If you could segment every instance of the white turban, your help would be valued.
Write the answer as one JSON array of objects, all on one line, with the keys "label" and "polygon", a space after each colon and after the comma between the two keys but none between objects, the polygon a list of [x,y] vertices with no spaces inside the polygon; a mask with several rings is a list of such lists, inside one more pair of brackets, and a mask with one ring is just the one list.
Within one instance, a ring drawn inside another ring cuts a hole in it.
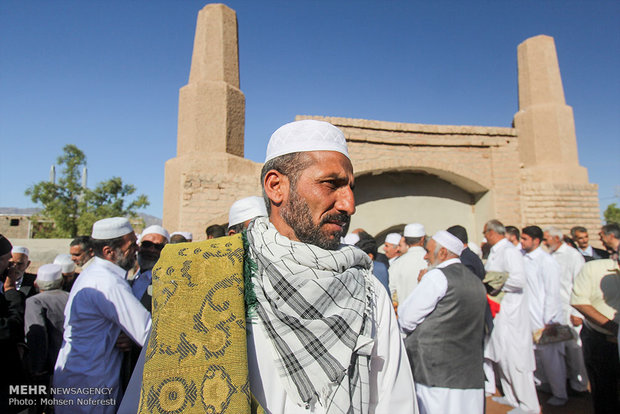
[{"label": "white turban", "polygon": [[418,223],[412,223],[405,226],[403,235],[405,236],[403,237],[410,237],[415,238],[425,236],[425,229],[423,225]]},{"label": "white turban", "polygon": [[280,156],[292,153],[300,152],[319,151],[335,151],[340,153],[349,158],[346,141],[345,137],[341,130],[328,122],[315,120],[302,120],[285,124],[273,133],[268,143],[265,162]]},{"label": "white turban", "polygon": [[75,269],[75,263],[71,260],[71,255],[67,254],[58,254],[55,259],[53,263],[61,266],[62,270],[62,273],[70,273],[74,271]]},{"label": "white turban", "polygon": [[433,235],[432,239],[452,253],[459,257],[464,249],[463,243],[455,236],[448,232],[444,230],[440,230]]},{"label": "white turban", "polygon": [[360,236],[356,233],[350,233],[345,236],[343,240],[343,244],[351,245],[355,245],[360,240]]},{"label": "white turban", "polygon": [[264,199],[262,197],[252,196],[235,201],[230,207],[228,225],[229,228],[235,225],[239,224],[257,217],[266,217],[268,216]]},{"label": "white turban", "polygon": [[171,241],[170,240],[170,236],[167,230],[162,227],[163,226],[156,225],[152,225],[144,229],[139,238],[139,242],[141,242],[142,238],[147,235],[150,234],[157,234],[161,235],[166,238],[167,242]]},{"label": "white turban", "polygon": [[193,235],[191,232],[187,232],[178,231],[171,233],[170,237],[177,235],[181,235],[182,236],[188,241],[193,240]]},{"label": "white turban", "polygon": [[399,233],[389,233],[386,237],[385,242],[391,244],[397,245],[399,244],[402,237]]},{"label": "white turban", "polygon": [[21,246],[14,246],[11,251],[12,254],[23,254],[27,256],[29,256],[29,250],[27,247]]},{"label": "white turban", "polygon": [[114,217],[112,218],[106,218],[98,221],[93,224],[92,234],[91,237],[96,240],[106,240],[118,238],[126,235],[127,234],[133,233],[133,229],[128,219],[123,217]]}]

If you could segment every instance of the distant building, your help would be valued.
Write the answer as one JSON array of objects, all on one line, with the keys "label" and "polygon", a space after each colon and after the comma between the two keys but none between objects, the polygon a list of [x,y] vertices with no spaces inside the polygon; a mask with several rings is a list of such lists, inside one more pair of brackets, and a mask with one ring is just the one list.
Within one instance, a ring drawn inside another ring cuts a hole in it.
[{"label": "distant building", "polygon": [[0,234],[2,234],[10,240],[13,239],[26,239],[32,237],[32,228],[31,215],[19,214],[0,214]]}]

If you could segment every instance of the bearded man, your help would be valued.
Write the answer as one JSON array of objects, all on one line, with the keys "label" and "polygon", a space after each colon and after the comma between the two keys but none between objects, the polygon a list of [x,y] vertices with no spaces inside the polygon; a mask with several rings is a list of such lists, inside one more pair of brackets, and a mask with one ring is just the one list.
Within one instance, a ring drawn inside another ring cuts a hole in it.
[{"label": "bearded man", "polygon": [[[186,412],[203,412],[205,407],[239,413],[250,412],[250,402],[270,413],[417,413],[414,385],[388,293],[372,274],[370,257],[358,248],[340,244],[355,208],[353,193],[354,176],[343,133],[331,124],[311,119],[285,124],[271,136],[261,177],[269,217],[255,218],[243,234],[192,244],[190,248],[167,245],[154,271],[154,327],[147,347],[139,411],[145,413],[163,407],[181,408]],[[191,317],[179,328],[173,303]],[[246,315],[239,291],[245,289]],[[232,296],[225,296],[225,288],[232,285]],[[243,273],[246,285],[240,284],[239,272]],[[233,371],[246,373],[233,379]],[[202,293],[202,284],[213,284]],[[132,412],[124,403],[121,412]],[[167,389],[175,389],[174,399]]]},{"label": "bearded man", "polygon": [[[63,388],[56,393],[55,398],[64,402],[55,407],[56,413],[115,413],[120,399],[119,383],[121,370],[122,354],[116,343],[121,331],[139,345],[143,345],[151,326],[151,318],[148,312],[134,296],[126,280],[127,271],[135,265],[137,248],[134,230],[126,218],[115,217],[97,221],[93,226],[92,237],[95,260],[80,275],[73,286],[65,310],[63,343],[56,362],[53,383],[55,388]],[[79,388],[85,392],[72,392],[66,388]],[[88,402],[80,405],[78,400]],[[98,392],[90,391],[98,388]]]},{"label": "bearded man", "polygon": [[460,240],[446,231],[440,230],[425,245],[425,258],[431,267],[414,290],[399,307],[399,322],[403,333],[407,334],[405,343],[416,385],[416,392],[421,413],[484,413],[484,388],[483,355],[484,320],[486,304],[486,291],[480,279],[461,263],[459,257],[465,247]]}]

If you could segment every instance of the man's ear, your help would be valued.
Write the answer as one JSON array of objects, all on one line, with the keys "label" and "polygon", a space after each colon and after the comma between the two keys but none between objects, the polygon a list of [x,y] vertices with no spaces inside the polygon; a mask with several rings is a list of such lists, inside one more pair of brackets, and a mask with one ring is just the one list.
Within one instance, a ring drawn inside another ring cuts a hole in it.
[{"label": "man's ear", "polygon": [[108,245],[107,245],[102,248],[102,250],[103,258],[107,260],[112,260],[113,262],[114,254],[114,250]]},{"label": "man's ear", "polygon": [[275,170],[271,170],[266,173],[263,184],[265,192],[270,201],[276,206],[280,206],[289,193],[289,182],[288,177]]}]

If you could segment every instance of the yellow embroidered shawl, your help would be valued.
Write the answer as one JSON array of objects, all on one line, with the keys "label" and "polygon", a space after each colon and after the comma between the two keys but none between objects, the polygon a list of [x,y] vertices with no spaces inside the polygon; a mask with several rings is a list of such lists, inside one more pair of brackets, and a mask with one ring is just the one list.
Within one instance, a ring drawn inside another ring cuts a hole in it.
[{"label": "yellow embroidered shawl", "polygon": [[248,374],[246,342],[243,269],[244,249],[241,234],[230,237],[226,237],[199,242],[168,245],[162,252],[160,259],[153,270],[153,326],[146,354],[139,409],[139,413],[227,413],[242,414],[257,410],[251,396]]}]

